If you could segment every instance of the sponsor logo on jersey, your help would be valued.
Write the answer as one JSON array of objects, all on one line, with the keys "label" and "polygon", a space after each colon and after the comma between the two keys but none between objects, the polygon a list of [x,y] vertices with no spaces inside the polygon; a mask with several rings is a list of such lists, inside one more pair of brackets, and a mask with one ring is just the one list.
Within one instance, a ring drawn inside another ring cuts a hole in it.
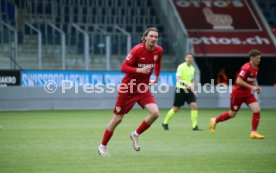
[{"label": "sponsor logo on jersey", "polygon": [[252,78],[248,77],[247,80],[247,81],[251,81],[252,82],[256,80],[256,78]]},{"label": "sponsor logo on jersey", "polygon": [[140,64],[139,62],[138,67],[138,68],[142,68],[148,66],[152,68],[156,67],[155,66],[155,64]]},{"label": "sponsor logo on jersey", "polygon": [[130,60],[132,58],[132,54],[128,54],[126,58],[126,60]]},{"label": "sponsor logo on jersey", "polygon": [[145,60],[145,57],[142,57],[139,59],[144,60]]},{"label": "sponsor logo on jersey", "polygon": [[245,71],[241,70],[243,71],[240,71],[239,75],[243,77],[245,75]]}]

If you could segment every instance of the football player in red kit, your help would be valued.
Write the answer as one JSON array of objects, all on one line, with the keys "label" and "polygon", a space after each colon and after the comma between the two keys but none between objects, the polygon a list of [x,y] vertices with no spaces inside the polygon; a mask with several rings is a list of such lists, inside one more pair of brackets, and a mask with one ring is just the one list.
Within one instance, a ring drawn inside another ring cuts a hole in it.
[{"label": "football player in red kit", "polygon": [[211,133],[215,134],[215,128],[218,123],[229,119],[235,117],[235,116],[239,110],[242,103],[246,103],[249,108],[251,109],[252,113],[252,130],[250,136],[251,139],[262,139],[265,137],[257,132],[257,130],[260,118],[260,107],[258,102],[256,98],[253,94],[252,92],[256,92],[259,94],[262,90],[257,84],[257,79],[256,81],[257,74],[259,70],[258,66],[260,62],[261,58],[261,53],[257,50],[251,50],[249,53],[250,61],[244,64],[241,68],[236,80],[236,83],[232,91],[231,97],[230,100],[230,110],[229,112],[225,112],[221,114],[215,118],[211,118],[210,121],[210,129]]},{"label": "football player in red kit", "polygon": [[[136,129],[129,135],[133,143],[133,147],[136,151],[140,151],[140,145],[138,141],[138,137],[146,130],[150,127],[153,122],[157,119],[159,115],[159,111],[154,98],[150,91],[149,92],[148,86],[157,83],[160,72],[163,49],[159,46],[157,44],[159,34],[157,29],[152,27],[147,29],[144,33],[141,39],[143,42],[135,46],[134,46],[127,56],[121,68],[122,72],[126,73],[120,85],[118,90],[118,94],[115,106],[113,112],[113,116],[111,120],[107,126],[105,132],[103,136],[102,142],[98,148],[98,153],[103,157],[110,156],[106,148],[108,143],[112,136],[114,131],[118,124],[122,121],[124,114],[126,114],[131,110],[135,103],[138,103],[142,108],[146,108],[149,114]],[[150,82],[150,77],[153,70],[155,74],[155,80]]]}]

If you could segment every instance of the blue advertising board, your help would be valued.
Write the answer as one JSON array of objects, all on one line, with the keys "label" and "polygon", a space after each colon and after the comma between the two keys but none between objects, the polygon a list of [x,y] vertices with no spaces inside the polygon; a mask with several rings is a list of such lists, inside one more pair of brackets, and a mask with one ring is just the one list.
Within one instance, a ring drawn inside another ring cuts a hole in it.
[{"label": "blue advertising board", "polygon": [[[90,84],[94,85],[101,84],[107,85],[108,84],[113,84],[118,85],[121,81],[124,76],[124,73],[111,71],[107,72],[93,71],[64,71],[44,70],[23,70],[25,71],[21,71],[21,86],[28,87],[35,87],[44,86],[49,81],[53,81],[58,85],[56,86],[61,86],[63,80],[71,81],[79,85]],[[159,84],[161,83],[165,83],[170,86],[175,86],[176,81],[175,76],[175,72],[161,72],[159,79]],[[154,79],[154,75],[152,75],[151,79]]]},{"label": "blue advertising board", "polygon": [[81,85],[81,84],[85,84],[87,83],[95,85],[95,84],[99,83],[103,83],[103,72],[99,72],[79,71],[51,71],[31,70],[21,71],[21,86],[30,87],[40,86],[44,86],[49,80],[53,81],[58,85],[56,86],[61,86],[62,81],[64,80],[68,80]]}]

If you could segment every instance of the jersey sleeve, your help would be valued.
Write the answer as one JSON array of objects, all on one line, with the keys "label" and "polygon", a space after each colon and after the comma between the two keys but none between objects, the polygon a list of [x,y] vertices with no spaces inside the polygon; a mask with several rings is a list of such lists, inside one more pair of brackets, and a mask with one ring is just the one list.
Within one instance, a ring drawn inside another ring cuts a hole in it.
[{"label": "jersey sleeve", "polygon": [[181,66],[179,65],[176,72],[176,76],[182,77],[181,76]]},{"label": "jersey sleeve", "polygon": [[249,69],[245,67],[242,67],[238,75],[238,77],[244,80],[246,79],[248,75],[248,71]]},{"label": "jersey sleeve", "polygon": [[137,53],[137,49],[133,48],[126,57],[123,64],[122,64],[121,68],[121,72],[128,73],[136,73],[136,67],[134,67],[135,61],[136,63]]},{"label": "jersey sleeve", "polygon": [[163,50],[161,47],[161,50],[158,56],[159,56],[158,60],[155,65],[154,72],[155,76],[159,76],[160,74],[161,66],[161,62],[163,54]]}]

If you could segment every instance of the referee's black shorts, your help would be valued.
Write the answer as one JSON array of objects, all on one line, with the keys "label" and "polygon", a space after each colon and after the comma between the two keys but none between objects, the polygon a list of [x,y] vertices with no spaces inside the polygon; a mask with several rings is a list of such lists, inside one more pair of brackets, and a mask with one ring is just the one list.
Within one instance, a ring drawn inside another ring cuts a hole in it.
[{"label": "referee's black shorts", "polygon": [[174,101],[173,106],[178,107],[179,107],[183,106],[186,101],[189,104],[193,102],[196,102],[196,98],[194,94],[191,90],[179,88],[176,88],[174,97]]}]

